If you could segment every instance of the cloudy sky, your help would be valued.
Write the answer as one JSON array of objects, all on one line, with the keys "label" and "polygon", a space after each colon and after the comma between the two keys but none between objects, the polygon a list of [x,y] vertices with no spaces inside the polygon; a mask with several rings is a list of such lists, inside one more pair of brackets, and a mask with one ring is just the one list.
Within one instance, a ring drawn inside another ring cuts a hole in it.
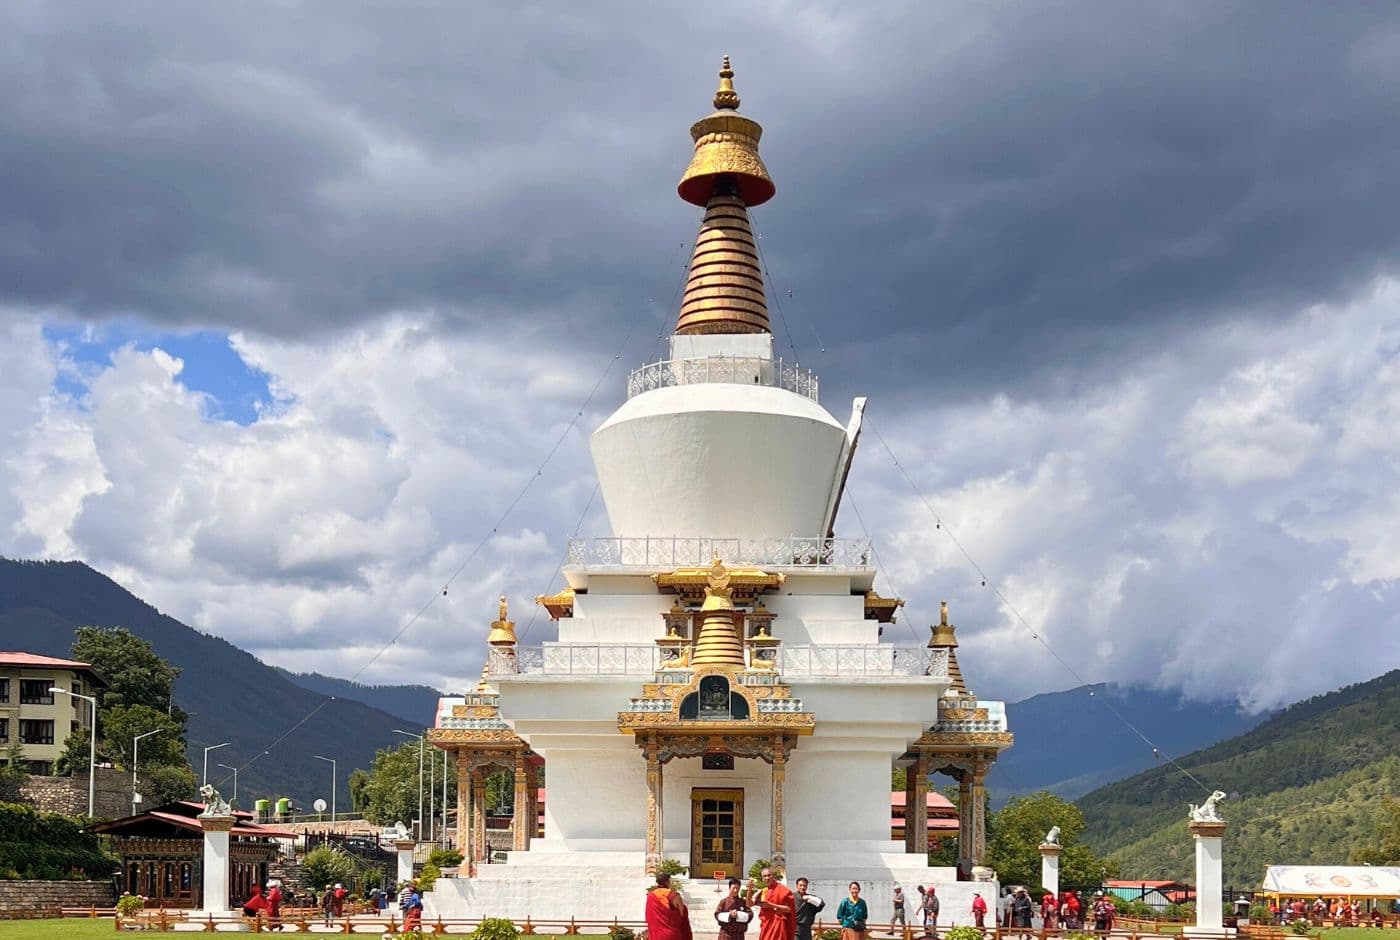
[{"label": "cloudy sky", "polygon": [[[691,149],[687,126],[708,111],[720,54],[732,54],[745,113],[759,120],[779,196],[754,213],[771,273],[779,347],[821,373],[825,405],[843,418],[852,394],[872,399],[840,531],[876,538],[883,588],[910,601],[890,640],[922,643],[940,597],[950,600],[976,690],[1012,700],[1077,681],[1029,636],[1017,613],[1087,680],[1136,680],[1257,710],[1400,665],[1400,10],[1380,4],[917,3],[627,4],[57,4],[34,0],[0,15],[0,554],[85,559],[166,612],[291,668],[458,688],[478,671],[483,627],[504,591],[525,630],[533,596],[551,589],[569,533],[607,534],[587,455],[587,435],[622,399],[626,370],[657,355],[699,215],[673,192]],[[365,664],[430,599],[429,608],[380,659]],[[987,588],[947,533],[953,532],[992,582]],[[540,617],[525,642],[550,637]]]}]

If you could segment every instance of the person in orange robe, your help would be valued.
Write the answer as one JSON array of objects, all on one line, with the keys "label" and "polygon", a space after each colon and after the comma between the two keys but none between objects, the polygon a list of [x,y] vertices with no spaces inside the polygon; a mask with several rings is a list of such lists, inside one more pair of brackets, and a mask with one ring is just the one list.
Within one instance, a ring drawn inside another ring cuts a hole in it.
[{"label": "person in orange robe", "polygon": [[645,918],[650,940],[693,940],[687,908],[680,894],[670,888],[670,874],[658,873],[656,877],[656,887],[648,892],[645,910]]},{"label": "person in orange robe", "polygon": [[[796,929],[796,908],[795,897],[790,889],[777,880],[775,872],[770,868],[766,868],[760,873],[765,886],[758,894],[758,899],[752,903],[759,909],[760,931],[759,940],[794,940]],[[755,887],[751,882],[750,894]]]}]

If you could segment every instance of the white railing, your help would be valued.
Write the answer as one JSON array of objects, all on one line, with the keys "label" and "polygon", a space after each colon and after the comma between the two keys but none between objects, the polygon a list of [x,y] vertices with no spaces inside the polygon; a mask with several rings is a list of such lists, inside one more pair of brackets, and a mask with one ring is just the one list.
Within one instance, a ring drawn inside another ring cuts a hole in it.
[{"label": "white railing", "polygon": [[576,566],[628,566],[653,567],[710,566],[717,556],[727,565],[814,568],[820,567],[866,569],[872,567],[870,539],[839,539],[795,537],[763,539],[655,537],[624,537],[620,538],[573,538],[569,540],[566,564]]},{"label": "white railing", "polygon": [[853,677],[930,676],[934,678],[946,678],[948,667],[946,650],[923,647],[898,647],[886,644],[868,645],[822,645],[782,647],[779,652],[779,671],[785,677]]},{"label": "white railing", "polygon": [[[947,651],[922,647],[898,647],[888,644],[865,645],[817,645],[780,648],[779,673],[785,677],[902,677],[929,676],[936,679],[948,677]],[[595,675],[650,676],[663,668],[660,649],[653,644],[583,644],[553,643],[538,647],[518,647],[513,662],[514,669],[525,675],[591,676]]]},{"label": "white railing", "polygon": [[630,373],[627,388],[628,398],[657,388],[696,384],[718,383],[772,386],[787,390],[818,402],[819,378],[812,371],[782,359],[735,356],[710,356],[699,358],[664,360],[646,364]]}]

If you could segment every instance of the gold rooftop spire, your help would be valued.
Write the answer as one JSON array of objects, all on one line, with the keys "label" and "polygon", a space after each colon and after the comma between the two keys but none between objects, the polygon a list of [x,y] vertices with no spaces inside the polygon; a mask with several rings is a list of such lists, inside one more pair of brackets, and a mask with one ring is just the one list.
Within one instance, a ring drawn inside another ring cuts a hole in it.
[{"label": "gold rooftop spire", "polygon": [[772,199],[776,189],[757,151],[762,129],[758,123],[737,113],[740,99],[733,86],[733,72],[726,54],[720,74],[720,84],[713,101],[716,111],[691,126],[695,152],[677,188],[683,201],[707,208],[697,237],[676,330],[677,334],[738,333],[770,333],[763,279],[747,209]]},{"label": "gold rooftop spire", "polygon": [[704,601],[701,608],[701,623],[697,634],[694,653],[690,661],[691,666],[714,665],[744,667],[743,645],[737,630],[735,612],[731,597],[730,573],[717,555],[707,579]]},{"label": "gold rooftop spire", "polygon": [[949,621],[948,605],[946,601],[940,601],[940,623],[931,628],[931,637],[927,645],[932,649],[948,649],[948,668],[951,685],[949,690],[965,695],[970,694],[962,676],[955,651],[959,644],[956,639],[954,626]]}]

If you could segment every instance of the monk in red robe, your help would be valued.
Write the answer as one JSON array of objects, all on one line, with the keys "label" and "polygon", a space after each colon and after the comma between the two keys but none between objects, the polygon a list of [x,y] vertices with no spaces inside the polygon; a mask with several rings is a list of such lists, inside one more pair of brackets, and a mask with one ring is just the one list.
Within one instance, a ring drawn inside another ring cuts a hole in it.
[{"label": "monk in red robe", "polygon": [[645,910],[645,918],[650,940],[693,940],[687,908],[679,892],[670,888],[670,874],[658,873],[656,877],[656,887],[648,892]]},{"label": "monk in red robe", "polygon": [[775,872],[769,868],[764,868],[760,874],[765,886],[752,903],[759,911],[760,929],[759,940],[794,940],[796,929],[796,906],[795,897],[790,889],[777,880]]}]

